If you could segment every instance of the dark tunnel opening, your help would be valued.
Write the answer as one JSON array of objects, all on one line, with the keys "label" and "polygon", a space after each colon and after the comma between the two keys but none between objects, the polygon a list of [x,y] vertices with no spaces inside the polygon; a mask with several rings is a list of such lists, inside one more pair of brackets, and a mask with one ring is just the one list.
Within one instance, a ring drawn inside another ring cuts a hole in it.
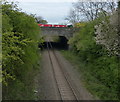
[{"label": "dark tunnel opening", "polygon": [[[63,36],[59,36],[59,41],[57,42],[50,42],[51,43],[53,48],[55,49],[62,50],[68,50],[69,46],[68,43],[67,45],[68,39],[67,38]],[[43,44],[39,44],[39,49],[40,47],[43,51],[43,49],[47,49],[47,44],[48,42],[44,42]]]}]

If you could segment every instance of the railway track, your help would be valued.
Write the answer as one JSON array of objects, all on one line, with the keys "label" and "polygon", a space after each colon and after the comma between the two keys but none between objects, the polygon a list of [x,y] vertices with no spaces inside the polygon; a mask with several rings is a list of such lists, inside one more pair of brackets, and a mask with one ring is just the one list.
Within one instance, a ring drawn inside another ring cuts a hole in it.
[{"label": "railway track", "polygon": [[54,50],[51,43],[49,41],[47,44],[48,53],[52,68],[53,72],[53,73],[57,87],[61,98],[61,100],[65,101],[63,100],[76,100],[76,102],[78,101],[78,99],[73,88],[72,87],[69,81],[68,82],[68,78],[69,76],[64,74],[64,72],[62,66],[59,62]]}]

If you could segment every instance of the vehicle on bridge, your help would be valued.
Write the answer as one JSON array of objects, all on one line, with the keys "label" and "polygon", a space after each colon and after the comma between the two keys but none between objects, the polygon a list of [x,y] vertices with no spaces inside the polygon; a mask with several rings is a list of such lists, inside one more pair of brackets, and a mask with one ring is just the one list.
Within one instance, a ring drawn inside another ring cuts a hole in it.
[{"label": "vehicle on bridge", "polygon": [[59,28],[64,27],[72,27],[72,25],[59,25],[47,24],[38,24],[38,26],[43,27],[61,27]]}]

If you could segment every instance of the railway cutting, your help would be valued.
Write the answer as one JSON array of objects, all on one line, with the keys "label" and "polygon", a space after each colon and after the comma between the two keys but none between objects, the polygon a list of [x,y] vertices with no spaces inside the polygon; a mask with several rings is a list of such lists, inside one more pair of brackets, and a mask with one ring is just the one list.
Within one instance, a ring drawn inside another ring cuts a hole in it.
[{"label": "railway cutting", "polygon": [[77,102],[77,96],[75,94],[74,90],[70,84],[67,79],[68,76],[65,76],[65,75],[62,70],[61,66],[58,60],[56,55],[55,54],[54,49],[52,47],[51,43],[48,42],[47,45],[49,58],[51,62],[53,72],[55,79],[55,81],[57,85],[59,91],[60,97],[61,95],[61,100],[76,100]]}]

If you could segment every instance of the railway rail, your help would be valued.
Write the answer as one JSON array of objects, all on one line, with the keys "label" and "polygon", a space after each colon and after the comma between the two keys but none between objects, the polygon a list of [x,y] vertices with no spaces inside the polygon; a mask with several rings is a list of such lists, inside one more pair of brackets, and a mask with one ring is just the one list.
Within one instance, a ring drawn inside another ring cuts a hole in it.
[{"label": "railway rail", "polygon": [[56,84],[61,98],[61,100],[65,101],[63,100],[75,100],[77,102],[78,100],[77,95],[75,94],[74,87],[73,89],[68,79],[69,76],[65,74],[64,75],[64,71],[61,64],[60,64],[56,54],[53,48],[51,43],[49,42],[47,42],[47,47],[48,53],[52,68]]}]

